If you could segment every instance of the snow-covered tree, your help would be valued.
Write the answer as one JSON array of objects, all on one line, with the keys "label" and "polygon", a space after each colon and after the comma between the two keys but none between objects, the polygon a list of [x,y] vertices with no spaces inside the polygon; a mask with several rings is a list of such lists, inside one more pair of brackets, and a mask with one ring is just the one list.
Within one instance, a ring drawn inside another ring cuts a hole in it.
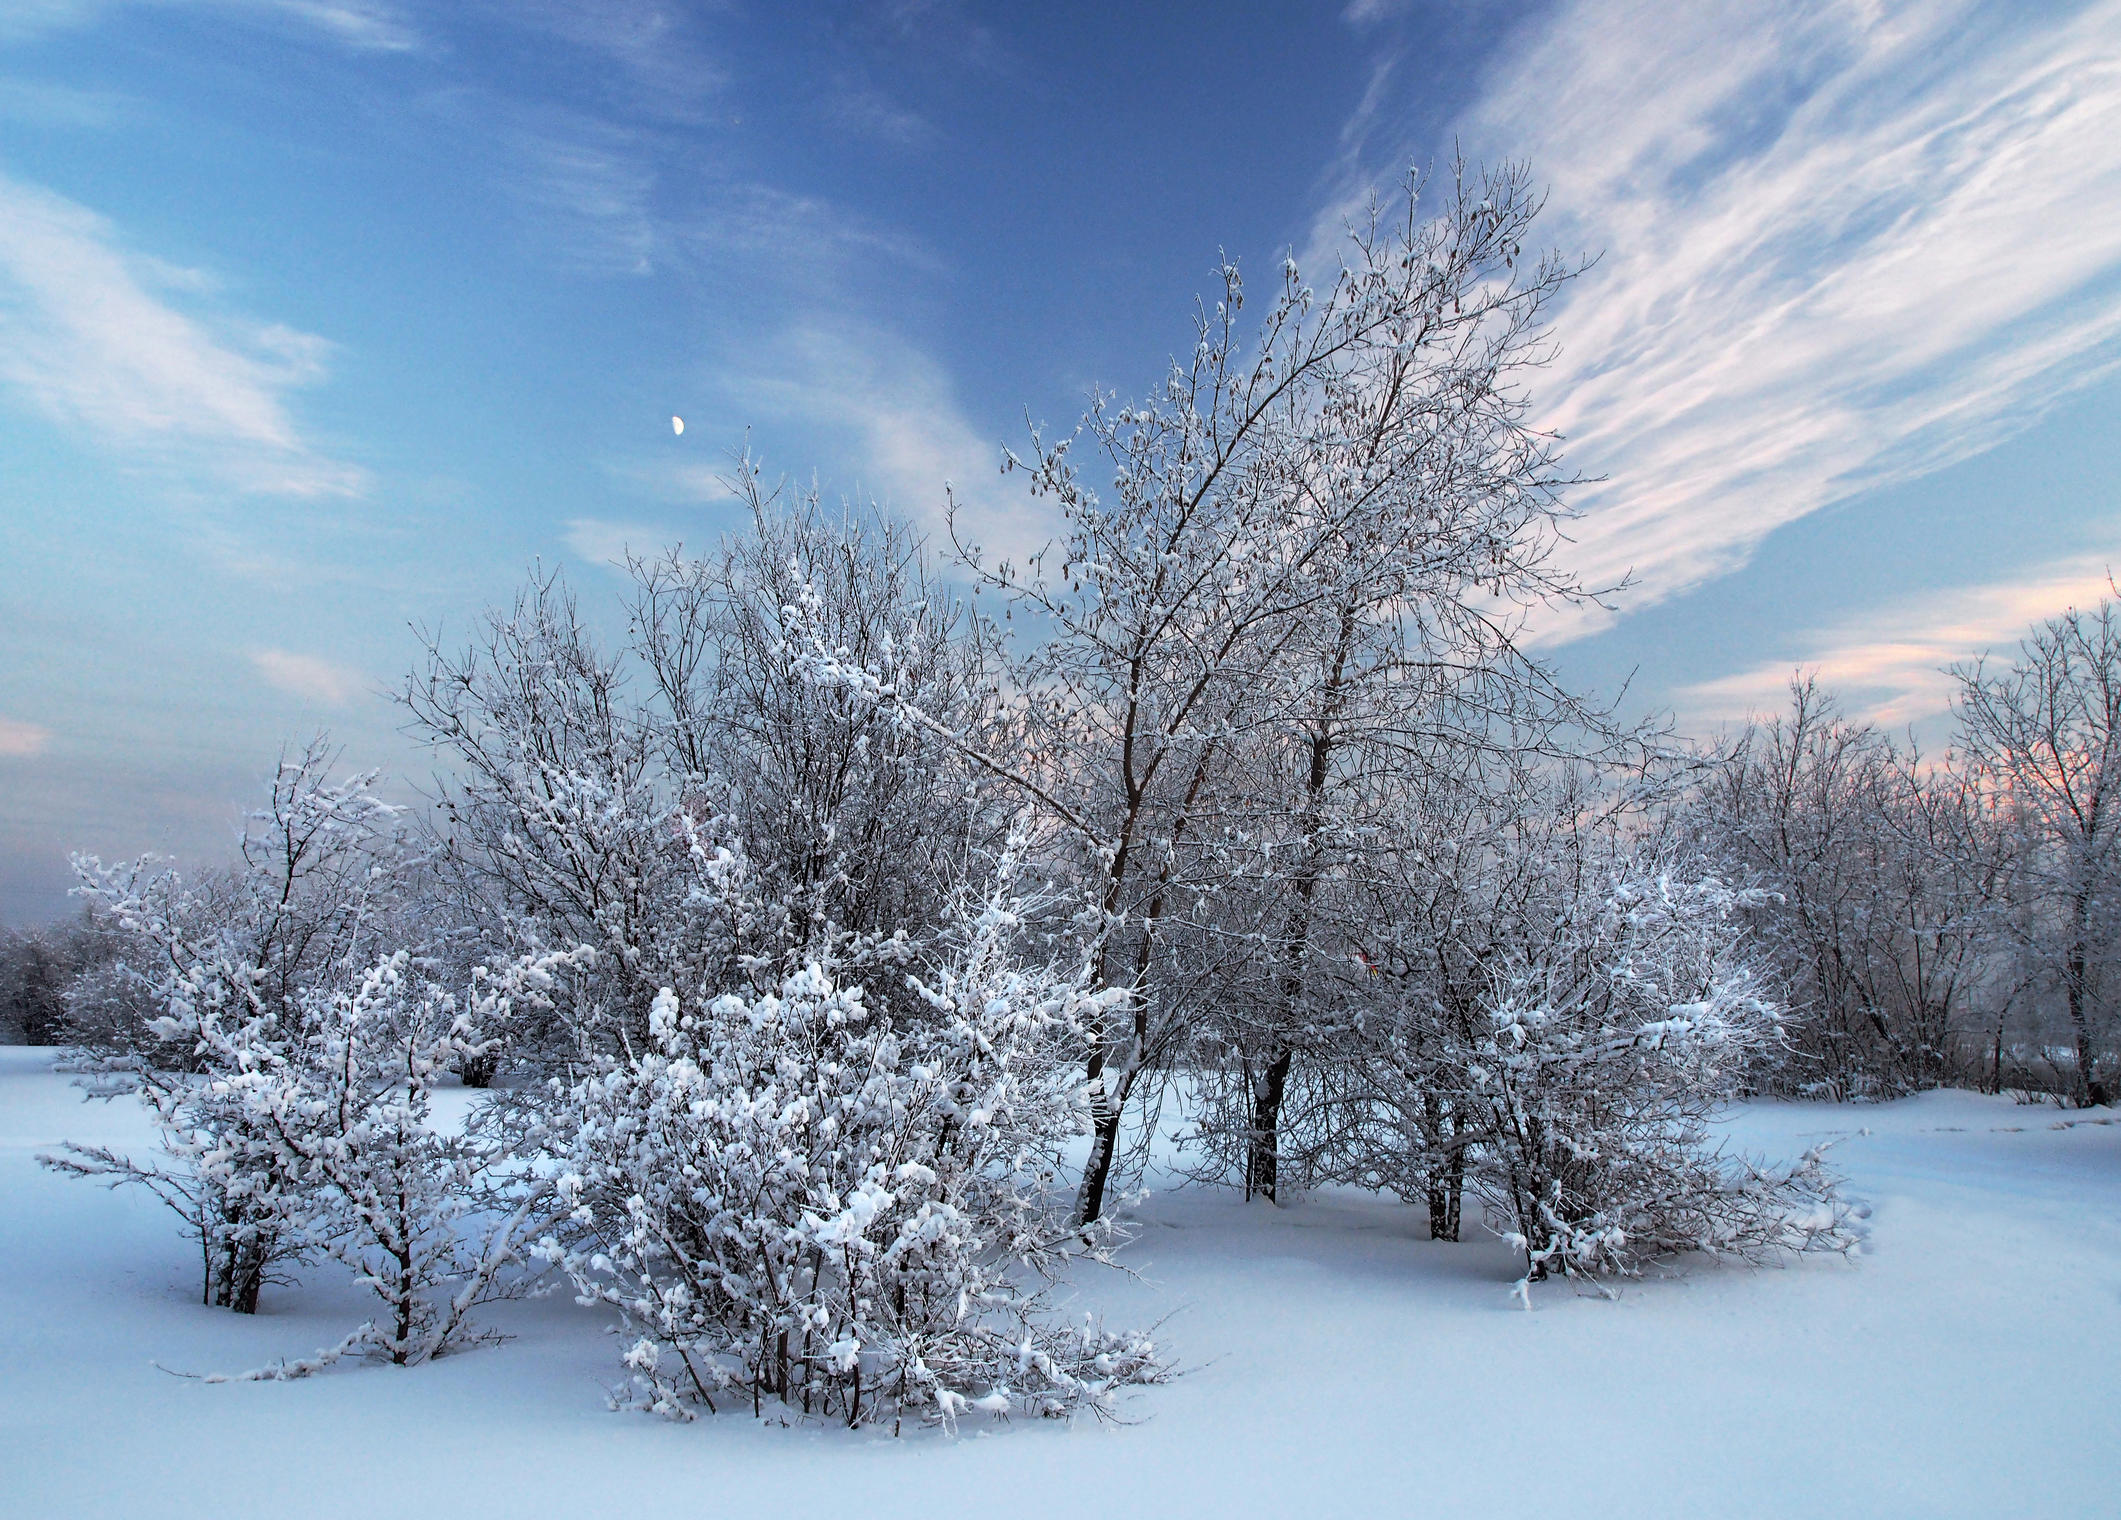
[{"label": "snow-covered tree", "polygon": [[772,884],[780,936],[800,955],[825,931],[843,938],[838,954],[858,960],[902,931],[915,936],[931,928],[977,850],[999,848],[1014,809],[966,758],[924,731],[895,723],[847,690],[807,679],[805,633],[813,633],[855,666],[889,670],[896,687],[955,731],[982,732],[994,706],[980,630],[957,599],[931,578],[923,544],[911,528],[859,503],[828,507],[817,491],[769,485],[749,455],[736,459],[726,484],[751,510],[750,526],[699,557],[676,550],[630,565],[635,584],[628,650],[643,673],[642,722],[656,738],[666,772],[688,789],[711,793],[733,824],[757,885]]},{"label": "snow-covered tree", "polygon": [[[1632,1271],[1659,1254],[1696,1248],[1750,1255],[1845,1243],[1831,1185],[1814,1157],[1781,1172],[1760,1169],[1716,1147],[1710,1122],[1782,1044],[1782,1016],[1765,985],[1765,958],[1742,918],[1755,896],[1730,888],[1664,828],[1670,779],[1642,775],[1626,786],[1588,766],[1557,764],[1529,743],[1459,751],[1456,770],[1401,776],[1395,809],[1376,813],[1361,874],[1337,876],[1313,964],[1315,1025],[1292,1063],[1283,1141],[1292,1184],[1350,1182],[1427,1203],[1432,1238],[1457,1240],[1464,1194],[1525,1251],[1527,1278]],[[1236,1158],[1225,1082],[1208,1066],[1210,1104],[1193,1144],[1224,1176]]]},{"label": "snow-covered tree", "polygon": [[666,964],[713,965],[717,975],[734,974],[747,928],[714,911],[714,880],[727,832],[712,799],[672,784],[660,763],[656,735],[630,700],[625,662],[600,648],[560,576],[540,574],[521,590],[510,608],[487,612],[477,636],[456,652],[431,643],[426,667],[409,682],[405,701],[416,727],[447,765],[432,818],[434,868],[451,914],[470,931],[465,953],[488,963],[585,945],[599,952],[540,1016],[493,1034],[563,1061],[584,1049],[614,1049],[643,1038],[647,1011]]},{"label": "snow-covered tree", "polygon": [[984,899],[967,902],[913,984],[929,1017],[898,1024],[827,955],[762,990],[664,989],[655,999],[645,1044],[574,1082],[558,1095],[557,1183],[572,1218],[543,1250],[571,1274],[585,1300],[617,1307],[638,1337],[626,1358],[642,1404],[670,1414],[723,1400],[860,1424],[918,1416],[951,1425],[964,1413],[1108,1411],[1119,1389],[1160,1378],[1163,1366],[1147,1337],[1052,1323],[1044,1311],[1044,1275],[1072,1256],[1102,1256],[1099,1234],[1069,1229],[1052,1205],[1061,1146],[1089,1117],[1077,1060],[1083,1021],[1100,1000],[1075,977],[1019,961],[1014,947],[1025,911],[1007,859]]},{"label": "snow-covered tree", "polygon": [[[479,955],[488,960],[586,944],[600,953],[553,1004],[551,1024],[507,1032],[529,1065],[564,1066],[585,1051],[611,1052],[642,1044],[649,1010],[661,987],[764,987],[826,950],[846,965],[898,965],[927,933],[977,850],[998,847],[1010,817],[961,754],[804,675],[806,647],[784,624],[794,608],[854,664],[882,667],[954,725],[981,733],[991,697],[980,648],[951,599],[927,582],[918,541],[904,527],[768,489],[747,457],[730,482],[753,506],[753,525],[702,559],[678,551],[636,564],[630,635],[619,647],[602,647],[558,576],[539,576],[459,651],[434,646],[406,695],[416,725],[450,767],[435,820],[437,869]],[[739,861],[746,886],[740,902],[727,888]]]},{"label": "snow-covered tree", "polygon": [[1528,1275],[1628,1273],[1655,1256],[1693,1249],[1746,1257],[1846,1243],[1842,1215],[1815,1151],[1792,1168],[1768,1172],[1725,1154],[1710,1141],[1709,1120],[1738,1096],[1754,1060],[1780,1036],[1781,1010],[1765,997],[1759,967],[1744,945],[1740,894],[1679,859],[1623,855],[1566,884],[1549,927],[1489,972],[1490,989],[1465,1059],[1463,1105],[1479,1144],[1470,1150],[1469,1181],[1495,1224],[1525,1251]]},{"label": "snow-covered tree", "polygon": [[2010,997],[1995,958],[2013,859],[1992,801],[1951,755],[1935,766],[1874,728],[1842,719],[1830,695],[1799,679],[1786,712],[1754,721],[1706,758],[1684,809],[1686,823],[1728,878],[1762,889],[1746,916],[1768,958],[1773,994],[1788,1009],[1791,1052],[1782,1081],[1792,1090],[1846,1098],[1896,1095],[1970,1072],[1984,1020],[1998,1039]]},{"label": "snow-covered tree", "polygon": [[378,1353],[402,1364],[424,1361],[465,1340],[474,1308],[520,1287],[521,1238],[550,1193],[501,1132],[437,1124],[432,1095],[447,1076],[484,1056],[494,1037],[589,957],[577,950],[470,968],[455,988],[444,985],[446,961],[413,942],[432,924],[408,891],[419,872],[385,831],[396,811],[375,797],[373,774],[331,780],[331,756],[319,741],[282,765],[268,806],[245,837],[245,870],[191,885],[175,872],[83,865],[85,879],[139,957],[132,971],[159,1009],[146,1041],[101,1052],[92,1091],[136,1093],[159,1133],[161,1156],[140,1161],[105,1148],[69,1146],[46,1162],[65,1172],[145,1186],[181,1214],[201,1248],[207,1301],[254,1313],[260,1288],[281,1269],[318,1256],[341,1262],[381,1298],[384,1313],[331,1354]]},{"label": "snow-covered tree", "polygon": [[[1138,1083],[1190,1045],[1233,951],[1221,895],[1242,875],[1253,897],[1252,953],[1276,958],[1279,1013],[1264,1023],[1254,1171],[1271,1191],[1276,1071],[1286,1072],[1287,1041],[1273,1031],[1298,1021],[1313,895],[1327,863],[1323,798],[1364,688],[1419,667],[1467,670],[1511,662],[1514,623],[1525,607],[1577,589],[1545,563],[1561,507],[1552,442],[1526,423],[1522,376],[1542,359],[1547,305],[1573,271],[1559,259],[1522,256],[1539,200],[1519,167],[1456,176],[1429,217],[1416,179],[1351,230],[1332,279],[1314,288],[1290,259],[1257,326],[1242,320],[1243,281],[1225,264],[1219,300],[1198,315],[1193,343],[1153,397],[1121,406],[1100,393],[1075,433],[1008,459],[1062,518],[1060,537],[1022,566],[990,562],[962,543],[963,562],[1035,638],[1010,667],[1022,745],[1000,754],[838,656],[821,632],[812,639],[815,674],[868,694],[908,724],[961,745],[1037,805],[1067,843],[1065,865],[1097,910],[1087,929],[1095,985],[1125,994],[1097,1024],[1085,1054],[1097,1128],[1078,1203],[1085,1220],[1103,1211],[1123,1115]],[[1099,456],[1094,471],[1078,463],[1081,444]]]},{"label": "snow-covered tree", "polygon": [[282,760],[268,804],[242,835],[240,867],[191,880],[146,861],[111,868],[89,858],[77,862],[85,893],[114,921],[126,943],[126,972],[153,1017],[143,1037],[101,1052],[93,1092],[137,1095],[158,1133],[160,1157],[139,1160],[106,1148],[70,1146],[47,1162],[62,1171],[146,1187],[180,1215],[201,1252],[204,1302],[255,1313],[262,1286],[316,1245],[314,1192],[249,1099],[256,1085],[296,1056],[302,1042],[300,998],[309,978],[331,974],[356,954],[377,890],[388,882],[380,863],[392,808],[375,796],[372,773],[331,780],[334,756],[321,738]]},{"label": "snow-covered tree", "polygon": [[400,1365],[424,1362],[475,1336],[468,1316],[480,1305],[518,1290],[526,1233],[545,1222],[550,1190],[514,1148],[492,1133],[438,1127],[431,1106],[437,1085],[485,1044],[481,1028],[506,1026],[516,1003],[537,1000],[578,953],[527,958],[495,972],[479,966],[461,993],[429,980],[413,957],[401,947],[334,986],[306,988],[299,1001],[298,1049],[256,1052],[238,1089],[251,1111],[246,1127],[273,1138],[279,1167],[307,1187],[311,1234],[321,1252],[343,1263],[380,1298],[385,1312],[362,1343]]}]

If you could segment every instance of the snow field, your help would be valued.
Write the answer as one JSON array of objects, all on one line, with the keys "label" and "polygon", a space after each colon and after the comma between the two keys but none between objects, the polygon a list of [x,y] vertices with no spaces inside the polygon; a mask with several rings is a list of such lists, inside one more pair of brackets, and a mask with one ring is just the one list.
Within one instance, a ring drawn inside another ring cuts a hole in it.
[{"label": "snow field", "polygon": [[1220,1192],[1168,1190],[1138,1207],[1133,1279],[1103,1271],[1079,1279],[1074,1300],[1122,1325],[1159,1319],[1186,1375],[1132,1398],[1126,1426],[966,1423],[960,1438],[759,1425],[747,1412],[681,1425],[606,1410],[604,1388],[619,1381],[615,1339],[567,1293],[487,1312],[514,1340],[409,1370],[350,1364],[293,1384],[208,1385],[156,1370],[235,1371],[333,1343],[372,1312],[373,1300],[323,1267],[302,1285],[271,1289],[255,1320],[201,1307],[176,1222],[149,1199],[43,1173],[34,1156],[61,1139],[149,1145],[132,1105],[84,1105],[44,1051],[0,1050],[0,1372],[0,1449],[9,1453],[0,1513],[10,1517],[739,1514],[925,1517],[989,1509],[1100,1516],[1691,1515],[2083,1517],[2121,1513],[2113,1418],[2121,1379],[2121,1123],[1958,1092],[1876,1107],[1752,1104],[1732,1117],[1734,1143],[1780,1159],[1843,1132],[1835,1160],[1871,1211],[1864,1254],[1756,1271],[1695,1260],[1601,1300],[1547,1284],[1528,1315],[1509,1297],[1515,1258],[1492,1239],[1442,1246],[1424,1240],[1420,1209],[1338,1192],[1279,1210]]}]

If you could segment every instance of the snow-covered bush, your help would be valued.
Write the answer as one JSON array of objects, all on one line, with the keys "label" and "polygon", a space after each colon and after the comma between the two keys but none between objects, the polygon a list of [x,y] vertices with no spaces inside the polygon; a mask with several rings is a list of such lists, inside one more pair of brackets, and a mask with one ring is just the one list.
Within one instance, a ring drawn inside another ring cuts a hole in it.
[{"label": "snow-covered bush", "polygon": [[206,1302],[255,1313],[261,1288],[287,1266],[320,1255],[341,1261],[381,1298],[385,1313],[339,1348],[381,1353],[400,1363],[423,1361],[464,1338],[471,1309],[516,1285],[507,1275],[521,1234],[549,1191],[529,1184],[508,1144],[483,1132],[457,1133],[433,1123],[432,1093],[450,1071],[481,1058],[520,1006],[535,1005],[579,953],[523,957],[496,970],[471,967],[456,991],[441,985],[435,960],[406,947],[420,917],[405,897],[410,865],[384,831],[395,811],[375,797],[373,775],[330,780],[330,756],[319,742],[282,765],[268,805],[245,836],[244,870],[187,881],[176,872],[82,863],[87,889],[118,924],[131,958],[125,973],[156,1014],[144,1034],[96,1053],[91,1092],[138,1097],[158,1133],[160,1156],[142,1161],[106,1148],[68,1146],[46,1163],[64,1172],[146,1187],[180,1214],[200,1246]]},{"label": "snow-covered bush", "polygon": [[307,1188],[310,1230],[321,1251],[350,1268],[381,1300],[386,1314],[364,1337],[365,1345],[400,1364],[424,1362],[471,1337],[468,1316],[477,1306],[518,1290],[525,1234],[543,1221],[549,1190],[520,1167],[513,1148],[478,1129],[460,1133],[435,1126],[431,1097],[445,1074],[484,1051],[481,1027],[505,1022],[512,1004],[549,983],[552,969],[575,958],[563,955],[522,960],[496,974],[480,966],[462,997],[421,975],[409,953],[399,948],[360,972],[349,986],[307,991],[301,1000],[301,1046],[291,1057],[262,1060],[238,1090],[254,1112],[250,1126],[275,1138],[278,1166]]},{"label": "snow-covered bush", "polygon": [[437,818],[437,869],[481,945],[526,954],[582,946],[540,1016],[510,1020],[515,1065],[547,1080],[502,1096],[490,1112],[521,1147],[539,1147],[566,1208],[540,1252],[571,1275],[584,1299],[617,1306],[634,1325],[638,1401],[674,1413],[725,1395],[856,1423],[909,1413],[950,1422],[974,1399],[986,1410],[1108,1408],[1115,1388],[1159,1375],[1146,1339],[1050,1326],[1041,1313],[1046,1272],[1110,1244],[1104,1226],[1073,1230],[1050,1207],[1061,1148],[1087,1124],[1084,1029],[1121,1000],[1018,962],[1018,945],[1066,921],[1013,895],[1014,845],[998,874],[986,863],[1009,818],[972,758],[814,680],[785,625],[791,607],[957,724],[980,725],[991,699],[978,645],[952,603],[923,584],[915,543],[901,530],[834,521],[807,498],[785,519],[747,463],[737,484],[756,511],[755,536],[703,564],[674,555],[634,566],[639,590],[628,647],[602,653],[558,581],[537,581],[461,655],[436,651],[407,696],[415,720],[458,764]]},{"label": "snow-covered bush", "polygon": [[952,746],[809,674],[807,639],[816,637],[860,669],[888,672],[896,692],[935,715],[953,735],[986,732],[995,714],[985,628],[934,574],[918,531],[859,502],[828,506],[817,490],[767,484],[756,461],[742,455],[725,482],[750,511],[751,527],[698,557],[676,550],[629,565],[635,584],[627,655],[642,674],[639,722],[656,737],[665,773],[679,788],[711,792],[728,817],[779,939],[800,948],[829,932],[852,963],[902,930],[930,931],[969,868],[1003,844],[1016,805]]},{"label": "snow-covered bush", "polygon": [[[981,642],[956,601],[928,580],[923,549],[910,528],[767,487],[747,458],[728,483],[753,508],[753,527],[703,558],[671,552],[637,563],[628,638],[607,648],[558,575],[534,577],[510,607],[490,612],[464,649],[433,647],[405,695],[411,723],[447,760],[441,805],[430,817],[435,870],[453,919],[481,960],[586,944],[598,952],[549,1011],[506,1030],[501,1059],[521,1073],[565,1070],[586,1054],[617,1057],[646,1043],[648,1011],[661,987],[729,989],[791,972],[827,949],[845,965],[876,969],[870,995],[907,1012],[912,994],[880,974],[903,964],[905,943],[931,935],[951,894],[1003,841],[1013,809],[966,757],[809,678],[783,615],[800,600],[853,659],[888,664],[923,703],[976,730],[991,701]],[[724,889],[741,862],[747,888],[739,899]]]},{"label": "snow-covered bush", "polygon": [[204,1302],[255,1313],[261,1288],[315,1245],[313,1187],[292,1166],[274,1129],[251,1100],[256,1087],[298,1059],[303,1037],[297,1000],[305,983],[351,957],[382,885],[385,830],[394,810],[375,796],[373,774],[330,780],[331,754],[320,739],[281,763],[268,805],[245,832],[239,868],[187,879],[144,862],[109,869],[90,859],[77,862],[85,894],[117,924],[131,996],[154,1014],[146,1029],[96,1053],[91,1091],[103,1096],[136,1095],[158,1133],[161,1157],[142,1161],[105,1148],[69,1146],[46,1162],[61,1171],[145,1187],[179,1214],[201,1252]]},{"label": "snow-covered bush", "polygon": [[1481,1142],[1470,1151],[1468,1180],[1495,1225],[1524,1250],[1528,1276],[1629,1273],[1654,1256],[1693,1249],[1745,1256],[1846,1244],[1841,1213],[1815,1151],[1792,1168],[1765,1172],[1712,1147],[1707,1124],[1720,1106],[1739,1097],[1747,1069],[1780,1038],[1781,1011],[1764,997],[1737,918],[1744,896],[1711,877],[1687,876],[1666,859],[1624,859],[1563,893],[1550,931],[1491,972],[1493,991],[1465,1060],[1461,1101]]},{"label": "snow-covered bush", "polygon": [[1119,1388],[1158,1380],[1163,1366],[1147,1337],[1051,1323],[1043,1312],[1045,1273],[1069,1257],[1104,1256],[1104,1233],[1069,1229],[1053,1209],[1060,1145],[1086,1128],[1088,1109],[1076,1055],[1092,997],[1078,979],[1018,963],[1011,946],[1022,909],[1002,879],[960,922],[915,988],[929,1016],[896,1023],[829,958],[811,963],[764,992],[661,992],[650,1015],[649,1043],[559,1093],[554,1124],[573,1130],[557,1157],[572,1230],[542,1249],[572,1276],[584,1300],[616,1306],[639,1336],[627,1356],[640,1404],[671,1414],[726,1399],[854,1424],[922,1417],[951,1426],[962,1413],[1109,1411]]}]

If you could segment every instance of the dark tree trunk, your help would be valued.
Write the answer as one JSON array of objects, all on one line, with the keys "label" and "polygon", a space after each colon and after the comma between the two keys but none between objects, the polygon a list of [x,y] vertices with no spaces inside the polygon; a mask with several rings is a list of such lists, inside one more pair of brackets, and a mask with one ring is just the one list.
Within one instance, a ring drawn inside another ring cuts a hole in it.
[{"label": "dark tree trunk", "polygon": [[1088,1224],[1101,1217],[1113,1165],[1120,1119],[1117,1109],[1110,1112],[1101,1112],[1095,1117],[1092,1152],[1085,1171],[1078,1202],[1077,1218],[1078,1224]]},{"label": "dark tree trunk", "polygon": [[[1319,835],[1324,819],[1324,794],[1338,735],[1335,727],[1345,690],[1347,668],[1358,630],[1354,606],[1343,607],[1333,659],[1323,687],[1317,727],[1310,737],[1301,820],[1308,853],[1294,884],[1294,899],[1283,941],[1279,1015],[1285,1030],[1294,1025],[1305,989],[1306,962],[1311,940],[1313,907],[1325,866]],[[1263,1082],[1256,1094],[1247,1145],[1246,1196],[1263,1196],[1277,1202],[1279,1125],[1293,1050],[1287,1039],[1277,1039]]]},{"label": "dark tree trunk", "polygon": [[2104,1105],[2112,1096],[2094,1073],[2095,1052],[2090,1032],[2086,993],[2086,983],[2089,967],[2089,941],[2090,901],[2088,892],[2079,892],[2073,905],[2073,934],[2066,965],[2067,1006],[2076,1052],[2075,1098],[2080,1106]]},{"label": "dark tree trunk", "polygon": [[1119,1134],[1132,1083],[1131,1073],[1122,1074],[1116,1082],[1109,1079],[1110,1061],[1102,1048],[1094,1059],[1088,1072],[1097,1095],[1093,1100],[1093,1140],[1078,1198],[1076,1218],[1079,1225],[1087,1225],[1102,1217],[1117,1150]]},{"label": "dark tree trunk", "polygon": [[246,1259],[240,1262],[238,1269],[239,1274],[232,1284],[229,1307],[239,1314],[253,1315],[257,1313],[262,1286],[263,1268],[256,1262]]},{"label": "dark tree trunk", "polygon": [[1278,1202],[1278,1137],[1280,1117],[1293,1056],[1293,1050],[1285,1044],[1279,1047],[1270,1062],[1255,1095],[1252,1131],[1249,1136],[1246,1178],[1246,1198],[1261,1197]]}]

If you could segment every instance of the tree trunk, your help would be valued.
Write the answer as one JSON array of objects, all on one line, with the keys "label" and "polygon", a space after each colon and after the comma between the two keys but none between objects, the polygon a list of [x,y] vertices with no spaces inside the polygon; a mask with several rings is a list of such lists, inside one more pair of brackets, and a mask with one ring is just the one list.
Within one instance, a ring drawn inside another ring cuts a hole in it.
[{"label": "tree trunk", "polygon": [[[1312,927],[1312,909],[1325,865],[1318,836],[1323,824],[1323,798],[1338,737],[1335,727],[1346,688],[1347,667],[1359,628],[1353,603],[1341,609],[1337,641],[1322,692],[1317,727],[1310,736],[1303,806],[1299,815],[1307,845],[1305,862],[1294,884],[1294,900],[1284,937],[1279,1016],[1285,1030],[1294,1023],[1302,994]],[[1286,1039],[1277,1039],[1263,1085],[1256,1095],[1247,1145],[1246,1197],[1259,1195],[1278,1202],[1278,1129],[1293,1049]]]},{"label": "tree trunk", "polygon": [[246,1251],[237,1262],[235,1279],[230,1285],[230,1307],[238,1314],[253,1315],[257,1313],[262,1286],[263,1266]]},{"label": "tree trunk", "polygon": [[1077,1205],[1077,1224],[1086,1225],[1101,1217],[1113,1163],[1121,1111],[1115,1106],[1099,1111],[1094,1118],[1093,1144],[1082,1182]]},{"label": "tree trunk", "polygon": [[2088,893],[2079,891],[2073,905],[2073,932],[2066,965],[2066,984],[2068,1015],[2074,1039],[2076,1055],[2075,1098],[2080,1107],[2106,1104],[2111,1096],[2094,1075],[2095,1054],[2090,1033],[2085,984],[2088,972],[2090,902]]},{"label": "tree trunk", "polygon": [[1255,1094],[1253,1124],[1249,1135],[1246,1177],[1246,1197],[1259,1196],[1278,1203],[1278,1128],[1293,1052],[1287,1044],[1280,1044],[1276,1051]]},{"label": "tree trunk", "polygon": [[1456,1124],[1442,1118],[1431,1101],[1432,1126],[1443,1134],[1449,1146],[1446,1156],[1437,1164],[1431,1167],[1427,1189],[1430,1238],[1435,1241],[1458,1242],[1460,1238],[1465,1165],[1465,1148],[1456,1143]]},{"label": "tree trunk", "polygon": [[1118,1138],[1134,1075],[1132,1068],[1122,1068],[1116,1076],[1107,1075],[1114,1069],[1105,1049],[1099,1049],[1091,1064],[1093,1139],[1078,1198],[1076,1214],[1077,1225],[1088,1225],[1102,1216],[1116,1156]]}]

